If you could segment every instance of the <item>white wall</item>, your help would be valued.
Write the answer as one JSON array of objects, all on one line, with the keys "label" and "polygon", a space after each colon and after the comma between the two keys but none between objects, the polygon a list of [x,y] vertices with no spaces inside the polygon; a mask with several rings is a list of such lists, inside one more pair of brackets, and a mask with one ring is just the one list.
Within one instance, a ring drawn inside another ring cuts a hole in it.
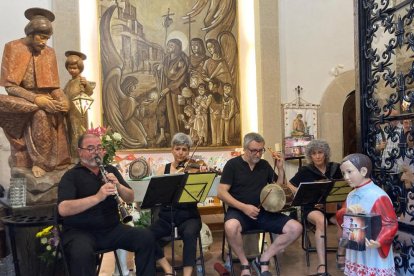
[{"label": "white wall", "polygon": [[328,72],[338,64],[344,65],[342,72],[354,69],[354,34],[353,1],[349,0],[279,0],[280,50],[281,93],[283,104],[293,101],[297,95],[294,89],[299,85],[304,88],[301,95],[304,100],[318,104],[325,90],[335,77]]}]

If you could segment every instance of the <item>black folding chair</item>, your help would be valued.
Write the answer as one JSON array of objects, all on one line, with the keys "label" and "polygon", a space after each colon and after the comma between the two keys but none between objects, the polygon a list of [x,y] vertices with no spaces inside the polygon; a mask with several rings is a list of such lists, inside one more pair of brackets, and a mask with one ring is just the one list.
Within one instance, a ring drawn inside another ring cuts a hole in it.
[{"label": "black folding chair", "polygon": [[[56,275],[56,271],[59,261],[61,257],[64,268],[64,272],[66,276],[70,276],[69,267],[64,253],[64,249],[61,241],[63,236],[61,230],[61,224],[62,220],[58,213],[57,207],[56,205],[54,213],[54,227],[57,229],[59,241],[58,245],[56,248],[54,265],[53,270],[53,275]],[[96,275],[98,276],[100,271],[104,254],[110,252],[114,253],[116,263],[120,276],[123,276],[122,270],[116,250],[117,249],[111,248],[99,250],[95,252],[98,261],[96,271]]]},{"label": "black folding chair", "polygon": [[[264,247],[266,238],[266,234],[269,234],[270,240],[272,244],[274,240],[271,232],[268,232],[264,230],[260,229],[254,229],[252,230],[244,231],[240,234],[244,235],[248,235],[257,234],[261,235],[260,255],[254,257],[251,261],[257,257],[261,257],[260,256],[264,251]],[[233,276],[235,275],[234,270],[233,263],[235,262],[239,262],[239,258],[234,258],[232,254],[232,250],[230,244],[228,244],[228,252],[231,275]],[[225,247],[226,237],[225,232],[223,229],[222,246],[222,258],[223,262],[226,262],[225,253]],[[275,268],[277,275],[280,275],[280,270],[276,254],[273,258],[274,258]],[[223,202],[224,214],[226,216],[227,208]]]}]

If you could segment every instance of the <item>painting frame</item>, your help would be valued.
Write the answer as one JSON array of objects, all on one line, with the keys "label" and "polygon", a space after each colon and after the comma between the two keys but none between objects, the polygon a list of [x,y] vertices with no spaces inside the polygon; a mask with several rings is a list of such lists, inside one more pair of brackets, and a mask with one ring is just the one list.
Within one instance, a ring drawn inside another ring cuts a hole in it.
[{"label": "painting frame", "polygon": [[311,141],[318,138],[319,124],[318,126],[319,105],[308,103],[302,103],[301,100],[286,104],[282,104],[282,113],[283,135],[283,151],[286,158],[293,158],[305,156],[305,146]]},{"label": "painting frame", "polygon": [[[151,5],[144,5],[145,0],[125,0],[114,2],[97,1],[99,22],[102,83],[102,124],[121,134],[123,138],[123,150],[148,150],[162,151],[170,148],[170,142],[175,133],[183,132],[189,135],[200,148],[222,149],[240,147],[242,138],[241,127],[241,94],[239,80],[237,14],[236,0],[227,0],[216,3],[205,4],[201,8],[189,0],[183,1],[176,0],[170,1],[154,0]],[[201,41],[198,46],[204,50],[203,57],[198,57],[194,46],[197,39]],[[221,18],[217,16],[224,6],[229,13]],[[199,92],[203,84],[205,92]],[[155,23],[147,20],[157,18]],[[226,93],[225,85],[231,89]],[[202,61],[197,65],[198,58]]]}]

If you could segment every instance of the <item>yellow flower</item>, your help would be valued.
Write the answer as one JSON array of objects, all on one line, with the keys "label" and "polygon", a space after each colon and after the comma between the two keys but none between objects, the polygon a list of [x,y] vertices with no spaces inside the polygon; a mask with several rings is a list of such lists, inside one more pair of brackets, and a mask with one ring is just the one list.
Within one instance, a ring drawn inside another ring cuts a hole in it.
[{"label": "yellow flower", "polygon": [[49,234],[51,229],[54,227],[52,226],[48,226],[50,227],[47,227],[41,230],[40,232],[36,233],[36,237],[39,238],[43,237]]},{"label": "yellow flower", "polygon": [[57,236],[57,232],[54,228],[54,226],[49,226],[36,233],[36,238],[40,239],[39,240],[40,247],[39,258],[48,265],[52,264],[52,263],[55,259],[55,253],[54,253],[58,243],[59,243],[59,237]]}]

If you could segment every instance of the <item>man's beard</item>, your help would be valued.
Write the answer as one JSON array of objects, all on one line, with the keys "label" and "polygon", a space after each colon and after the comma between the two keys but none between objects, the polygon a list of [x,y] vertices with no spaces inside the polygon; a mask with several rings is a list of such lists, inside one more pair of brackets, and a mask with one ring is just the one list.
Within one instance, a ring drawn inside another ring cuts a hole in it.
[{"label": "man's beard", "polygon": [[261,159],[262,158],[256,157],[252,157],[251,160],[252,163],[257,164]]},{"label": "man's beard", "polygon": [[[86,165],[90,167],[98,167],[98,165],[95,158],[97,156],[95,156],[89,159],[80,158],[81,162]],[[98,155],[97,155],[98,157],[100,156]]]}]

